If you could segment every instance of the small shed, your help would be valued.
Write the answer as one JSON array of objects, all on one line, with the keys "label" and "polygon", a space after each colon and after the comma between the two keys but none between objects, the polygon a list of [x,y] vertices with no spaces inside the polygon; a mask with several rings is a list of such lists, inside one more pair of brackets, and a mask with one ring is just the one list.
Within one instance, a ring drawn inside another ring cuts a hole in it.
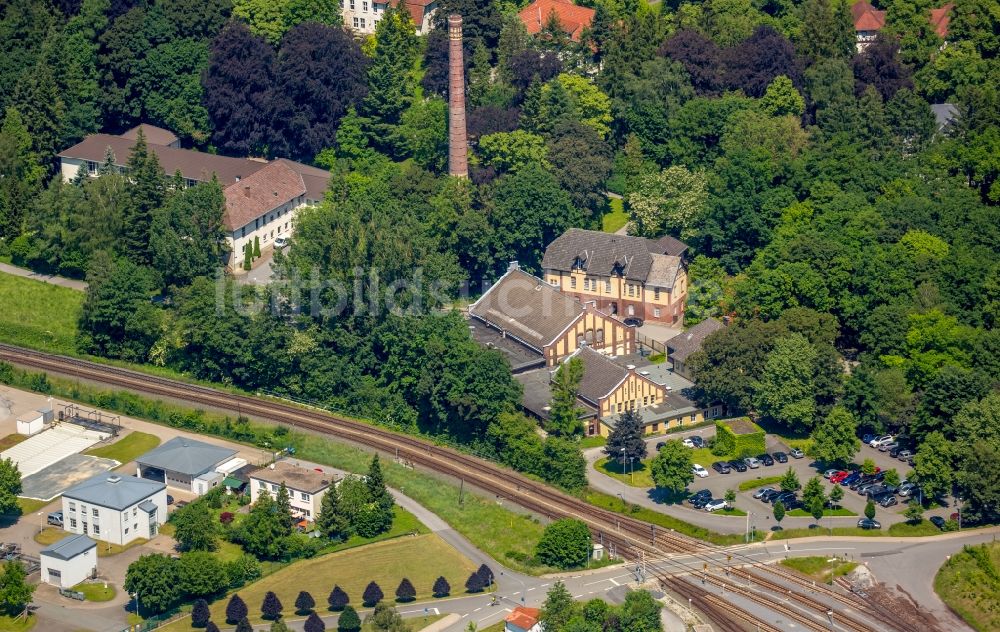
[{"label": "small shed", "polygon": [[16,423],[17,427],[17,433],[30,436],[39,432],[44,428],[44,416],[40,413],[36,411],[31,411],[30,413],[18,418]]},{"label": "small shed", "polygon": [[40,551],[41,575],[41,581],[62,588],[71,588],[88,578],[96,576],[97,568],[97,557],[96,542],[87,536],[80,533],[66,537]]},{"label": "small shed", "polygon": [[38,413],[43,417],[43,423],[48,424],[54,422],[54,413],[53,408],[48,407],[36,409]]},{"label": "small shed", "polygon": [[212,489],[220,484],[225,478],[224,474],[217,472],[208,472],[199,476],[194,479],[192,488],[193,492],[200,496],[205,494]]}]

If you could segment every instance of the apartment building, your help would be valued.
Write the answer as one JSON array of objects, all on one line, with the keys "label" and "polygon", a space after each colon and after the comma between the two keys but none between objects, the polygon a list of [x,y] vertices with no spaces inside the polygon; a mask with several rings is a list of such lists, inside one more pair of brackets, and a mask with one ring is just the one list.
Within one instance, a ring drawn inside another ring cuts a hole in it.
[{"label": "apartment building", "polygon": [[[341,8],[345,26],[360,34],[373,34],[378,23],[390,7],[397,7],[399,0],[340,0]],[[432,27],[432,18],[437,6],[437,0],[405,0],[407,10],[418,34],[426,34]]]},{"label": "apartment building", "polygon": [[323,497],[333,481],[333,476],[315,470],[299,467],[280,460],[268,467],[258,469],[249,475],[250,480],[249,484],[252,502],[256,502],[259,497],[266,493],[275,498],[283,483],[289,492],[290,504],[294,515],[313,522],[320,511]]},{"label": "apartment building", "polygon": [[126,475],[106,472],[97,475],[65,491],[62,496],[62,506],[65,531],[86,535],[93,539],[123,545],[139,538],[153,538],[158,532],[158,528],[167,518],[166,484]]}]

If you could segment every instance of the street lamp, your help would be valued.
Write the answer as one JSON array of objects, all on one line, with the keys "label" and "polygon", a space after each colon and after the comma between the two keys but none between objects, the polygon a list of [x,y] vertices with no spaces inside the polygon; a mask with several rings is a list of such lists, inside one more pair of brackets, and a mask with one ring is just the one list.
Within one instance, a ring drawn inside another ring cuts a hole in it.
[{"label": "street lamp", "polygon": [[[625,455],[626,449],[623,447],[621,450],[622,455],[622,459],[621,461],[623,469],[624,469],[625,463]],[[624,478],[622,482],[624,491],[626,483],[625,485]]]},{"label": "street lamp", "polygon": [[634,465],[633,467],[634,456],[630,456],[629,459],[630,482],[630,484],[634,485]]},{"label": "street lamp", "polygon": [[747,512],[746,529],[746,533],[745,542],[749,543],[750,539],[750,521],[751,517],[755,517],[756,514],[752,512]]},{"label": "street lamp", "polygon": [[831,632],[834,632],[834,627],[833,614],[834,614],[832,610],[828,610],[826,614],[827,614],[829,620]]}]

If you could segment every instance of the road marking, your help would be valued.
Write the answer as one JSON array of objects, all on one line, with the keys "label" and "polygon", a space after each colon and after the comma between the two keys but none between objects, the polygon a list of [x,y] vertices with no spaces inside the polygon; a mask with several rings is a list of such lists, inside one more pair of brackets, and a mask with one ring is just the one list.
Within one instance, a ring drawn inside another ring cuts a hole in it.
[{"label": "road marking", "polygon": [[616,586],[620,586],[620,583],[618,582],[613,578],[609,578],[608,582],[609,581],[615,585]]},{"label": "road marking", "polygon": [[530,587],[532,588],[527,588],[526,592],[527,591],[532,591],[536,589],[536,587]]},{"label": "road marking", "polygon": [[550,585],[549,583],[545,583],[540,585],[542,586],[540,587],[546,587]]},{"label": "road marking", "polygon": [[482,608],[482,607],[478,608],[477,608],[472,611],[474,612],[478,612],[483,609]]}]

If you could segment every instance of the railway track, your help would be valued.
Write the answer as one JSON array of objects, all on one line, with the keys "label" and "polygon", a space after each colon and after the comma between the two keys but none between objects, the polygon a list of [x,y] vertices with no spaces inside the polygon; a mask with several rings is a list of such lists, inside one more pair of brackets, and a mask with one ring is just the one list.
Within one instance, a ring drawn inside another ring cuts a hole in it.
[{"label": "railway track", "polygon": [[[464,482],[511,501],[530,511],[555,519],[569,517],[583,521],[600,540],[627,559],[639,560],[647,556],[661,556],[665,553],[688,555],[716,566],[759,565],[756,560],[733,553],[724,565],[711,555],[724,552],[721,548],[590,504],[488,461],[414,437],[329,413],[300,407],[284,402],[231,393],[117,367],[0,344],[0,359],[29,368],[80,378],[130,390],[254,416],[300,429],[327,435],[400,458],[413,464]],[[877,613],[869,613],[871,617],[884,623],[878,629],[852,621],[848,629],[859,631],[897,629]],[[689,565],[673,564],[674,569],[684,573],[698,572]],[[847,598],[825,587],[820,591],[839,601]],[[804,586],[802,578],[785,577],[790,581]],[[706,608],[720,611],[721,606],[708,604]],[[730,624],[735,614],[725,615]],[[819,609],[825,614],[827,607],[819,605]],[[819,602],[808,598],[815,606]]]}]

